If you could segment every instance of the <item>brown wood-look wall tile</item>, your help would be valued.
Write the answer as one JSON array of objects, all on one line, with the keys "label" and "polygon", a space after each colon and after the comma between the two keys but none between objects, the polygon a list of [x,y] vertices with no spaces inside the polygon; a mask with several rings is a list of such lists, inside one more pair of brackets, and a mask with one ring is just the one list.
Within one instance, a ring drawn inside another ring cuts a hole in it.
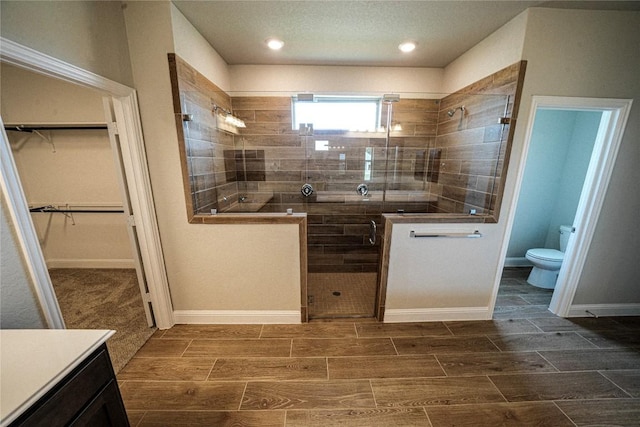
[{"label": "brown wood-look wall tile", "polygon": [[497,426],[510,427],[574,427],[573,423],[551,402],[536,402],[534,403],[496,403],[455,406],[446,406],[428,407],[426,410],[433,427],[455,426],[460,427],[493,427]]},{"label": "brown wood-look wall tile", "polygon": [[487,377],[459,377],[456,378],[395,379],[385,380],[375,380],[371,381],[377,405],[381,407],[416,406],[449,405],[498,402],[505,402],[501,394]]},{"label": "brown wood-look wall tile", "polygon": [[598,372],[580,372],[578,373],[553,373],[531,374],[493,375],[490,378],[503,395],[511,402],[526,401],[559,400],[574,399],[593,399],[626,398],[631,397]]},{"label": "brown wood-look wall tile", "polygon": [[324,382],[248,382],[242,402],[241,410],[303,409],[376,408],[369,381],[346,381],[334,382],[326,381]]}]

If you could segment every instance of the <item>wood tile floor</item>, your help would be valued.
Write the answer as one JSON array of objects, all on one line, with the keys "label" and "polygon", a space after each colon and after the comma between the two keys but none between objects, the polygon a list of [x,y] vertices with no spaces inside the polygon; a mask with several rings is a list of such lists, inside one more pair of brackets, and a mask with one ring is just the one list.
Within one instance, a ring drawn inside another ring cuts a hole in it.
[{"label": "wood tile floor", "polygon": [[[537,290],[524,288],[522,295],[515,292],[516,280],[505,280],[499,296],[535,299],[524,304],[516,298],[502,298],[504,304],[493,321],[437,322],[402,324],[344,321],[311,323],[300,325],[177,325],[168,331],[158,331],[117,376],[132,426],[482,426],[582,426],[591,425],[640,426],[640,317],[560,319],[537,309],[544,306]],[[525,306],[528,310],[512,309]]]}]

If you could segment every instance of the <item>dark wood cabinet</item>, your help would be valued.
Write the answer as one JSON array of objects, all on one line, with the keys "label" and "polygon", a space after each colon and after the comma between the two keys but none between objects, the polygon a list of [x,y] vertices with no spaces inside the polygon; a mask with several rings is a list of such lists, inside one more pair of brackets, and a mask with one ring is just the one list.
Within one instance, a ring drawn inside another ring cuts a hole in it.
[{"label": "dark wood cabinet", "polygon": [[44,426],[48,427],[67,426],[79,427],[84,426],[98,427],[103,426],[129,426],[128,420],[106,346],[104,343],[28,410],[9,426]]}]

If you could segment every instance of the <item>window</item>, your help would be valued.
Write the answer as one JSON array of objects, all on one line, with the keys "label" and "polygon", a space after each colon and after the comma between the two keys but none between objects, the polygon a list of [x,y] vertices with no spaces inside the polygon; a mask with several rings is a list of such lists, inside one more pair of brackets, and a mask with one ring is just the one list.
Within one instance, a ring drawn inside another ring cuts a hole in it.
[{"label": "window", "polygon": [[293,129],[300,129],[300,124],[311,123],[314,130],[333,130],[371,132],[376,131],[380,124],[380,108],[381,102],[380,98],[368,97],[345,97],[313,96],[311,100],[300,100],[296,97],[293,98]]}]

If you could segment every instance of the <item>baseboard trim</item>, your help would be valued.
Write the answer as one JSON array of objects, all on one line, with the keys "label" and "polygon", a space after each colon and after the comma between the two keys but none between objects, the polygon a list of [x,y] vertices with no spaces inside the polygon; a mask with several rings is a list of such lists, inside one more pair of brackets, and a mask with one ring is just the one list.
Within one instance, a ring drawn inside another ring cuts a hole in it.
[{"label": "baseboard trim", "polygon": [[530,267],[532,266],[531,262],[526,259],[526,257],[507,257],[506,259],[505,257],[505,262],[504,267]]},{"label": "baseboard trim", "polygon": [[173,312],[175,324],[297,324],[301,323],[301,311],[293,310],[195,310],[176,310]]},{"label": "baseboard trim", "polygon": [[90,269],[135,269],[135,264],[133,259],[46,259],[47,269],[58,268],[67,268]]},{"label": "baseboard trim", "polygon": [[569,312],[568,317],[593,317],[593,315],[600,316],[640,316],[640,304],[591,304],[589,305],[571,305]]},{"label": "baseboard trim", "polygon": [[386,309],[384,316],[384,323],[422,322],[435,321],[453,321],[476,320],[490,320],[493,314],[489,312],[489,307],[461,307],[457,308],[436,308],[414,309]]}]

